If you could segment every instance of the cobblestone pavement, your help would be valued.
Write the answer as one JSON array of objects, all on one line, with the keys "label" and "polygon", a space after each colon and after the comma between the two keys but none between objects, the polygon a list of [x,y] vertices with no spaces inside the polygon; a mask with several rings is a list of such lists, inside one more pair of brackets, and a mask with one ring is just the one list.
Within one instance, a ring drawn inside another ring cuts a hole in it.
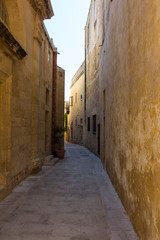
[{"label": "cobblestone pavement", "polygon": [[0,240],[136,240],[138,239],[116,194],[107,175],[104,171],[100,160],[87,149],[77,145],[66,143],[66,152],[64,160],[59,161],[55,166],[50,166],[44,167],[40,173],[34,176],[30,176],[18,186],[12,192],[5,200],[0,203]]}]

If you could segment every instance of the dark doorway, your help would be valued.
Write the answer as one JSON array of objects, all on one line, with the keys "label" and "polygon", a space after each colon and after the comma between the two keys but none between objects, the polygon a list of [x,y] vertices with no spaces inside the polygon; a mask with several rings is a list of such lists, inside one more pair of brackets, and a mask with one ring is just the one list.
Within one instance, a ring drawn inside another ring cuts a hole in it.
[{"label": "dark doorway", "polygon": [[100,124],[98,124],[98,155],[100,155]]},{"label": "dark doorway", "polygon": [[49,112],[47,111],[45,111],[45,152],[47,153],[49,150]]}]

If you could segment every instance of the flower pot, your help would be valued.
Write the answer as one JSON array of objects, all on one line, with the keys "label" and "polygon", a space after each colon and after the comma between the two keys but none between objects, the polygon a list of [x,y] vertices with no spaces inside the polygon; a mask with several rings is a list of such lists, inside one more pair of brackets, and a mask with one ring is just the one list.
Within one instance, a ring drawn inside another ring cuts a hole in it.
[{"label": "flower pot", "polygon": [[61,159],[65,158],[64,157],[65,150],[63,149],[61,150],[55,150],[56,157],[60,158]]}]

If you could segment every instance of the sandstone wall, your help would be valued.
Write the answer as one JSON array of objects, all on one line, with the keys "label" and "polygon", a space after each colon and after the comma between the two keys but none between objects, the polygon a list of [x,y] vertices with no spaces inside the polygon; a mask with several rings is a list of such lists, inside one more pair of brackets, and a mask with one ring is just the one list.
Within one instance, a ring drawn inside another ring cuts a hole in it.
[{"label": "sandstone wall", "polygon": [[70,107],[70,112],[68,118],[69,131],[68,133],[69,141],[70,141],[77,144],[83,144],[83,136],[84,116],[84,79],[85,75],[84,73],[85,67],[84,62],[77,71],[72,80],[72,84],[70,90],[70,96],[72,99],[72,103]]},{"label": "sandstone wall", "polygon": [[53,56],[54,47],[48,36],[45,28],[43,24],[43,19],[49,18],[53,15],[52,8],[50,8],[50,15],[44,1],[41,5],[31,4],[32,1],[24,0],[3,0],[8,17],[8,23],[5,25],[2,16],[0,18],[0,93],[0,199],[2,199],[12,188],[29,174],[35,172],[41,168],[44,158],[51,154],[51,129],[52,107],[52,84]]},{"label": "sandstone wall", "polygon": [[[105,1],[105,37],[102,52],[100,66],[100,82],[102,139],[101,140],[102,148],[105,152],[101,153],[101,157],[105,162],[107,170],[135,227],[141,239],[146,240],[158,240],[160,235],[160,227],[159,223],[160,219],[160,180],[159,176],[160,162],[160,154],[159,150],[160,140],[160,99],[159,95],[160,85],[160,72],[159,68],[160,54],[160,33],[159,29],[160,15],[160,6],[157,0],[152,1],[144,0],[144,2],[127,0],[119,1]],[[103,96],[105,99],[105,105],[103,102]]]},{"label": "sandstone wall", "polygon": [[160,227],[159,223],[160,209],[160,193],[159,189],[160,183],[159,177],[160,161],[159,144],[160,146],[160,122],[159,118],[160,108],[160,100],[159,95],[160,83],[159,78],[160,72],[159,68],[160,36],[159,28],[160,16],[160,6],[157,0],[152,1],[144,0],[144,2],[128,0],[119,1],[111,0],[96,1],[92,0],[86,25],[86,104],[85,145],[97,154],[97,131],[94,136],[92,130],[87,131],[87,118],[90,117],[92,129],[92,118],[96,113],[97,119],[97,124],[100,124],[100,156],[122,201],[141,240],[158,240],[160,235]]},{"label": "sandstone wall", "polygon": [[[85,146],[92,150],[96,154],[100,154],[100,148],[98,151],[98,124],[100,128],[100,103],[99,80],[99,65],[102,45],[103,41],[101,28],[102,22],[102,15],[103,11],[100,11],[102,6],[102,1],[91,1],[91,3],[85,30],[86,33],[85,42],[86,51],[85,49],[86,72],[86,100],[85,119],[84,138],[84,142]],[[96,126],[95,131],[93,131],[93,116],[96,116]],[[90,130],[88,130],[88,121],[90,121]]]},{"label": "sandstone wall", "polygon": [[[62,68],[58,67],[57,68],[57,73],[56,90],[56,126],[63,128],[64,128],[64,94],[65,78],[65,72]],[[61,140],[61,144],[62,150],[64,147],[64,138],[62,138]]]}]

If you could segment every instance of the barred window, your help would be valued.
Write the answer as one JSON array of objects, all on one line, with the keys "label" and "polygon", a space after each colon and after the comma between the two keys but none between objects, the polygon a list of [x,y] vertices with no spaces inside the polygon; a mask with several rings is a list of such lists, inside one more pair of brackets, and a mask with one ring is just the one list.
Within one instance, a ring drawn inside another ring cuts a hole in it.
[{"label": "barred window", "polygon": [[9,19],[8,15],[4,2],[4,0],[0,0],[0,19],[4,21],[3,22],[7,25],[9,25]]}]

